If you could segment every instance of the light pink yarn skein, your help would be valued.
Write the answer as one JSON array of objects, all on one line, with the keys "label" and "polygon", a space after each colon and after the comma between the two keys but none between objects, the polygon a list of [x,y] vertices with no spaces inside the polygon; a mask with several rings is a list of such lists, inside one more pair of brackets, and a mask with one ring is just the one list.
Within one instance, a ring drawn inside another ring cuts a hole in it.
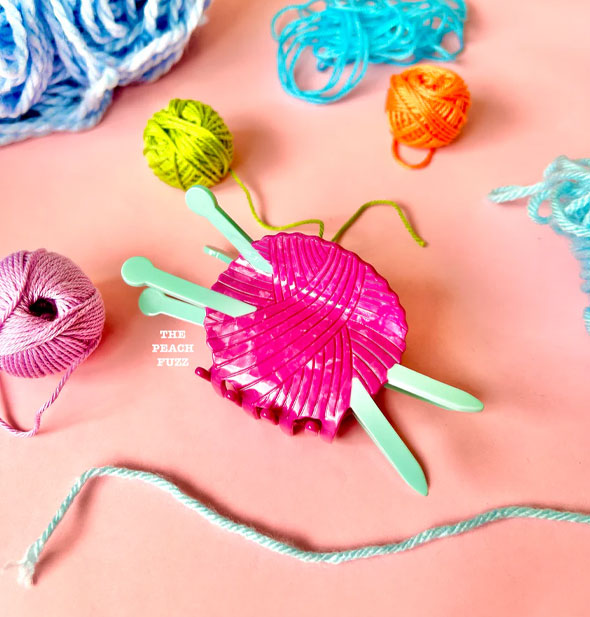
[{"label": "light pink yarn skein", "polygon": [[0,418],[0,425],[13,434],[25,437],[33,436],[39,431],[42,414],[56,399],[70,375],[97,347],[101,338],[105,320],[104,304],[99,292],[86,275],[69,259],[59,254],[40,249],[34,252],[20,251],[12,254],[0,261],[0,369],[9,374],[22,377],[40,377],[64,371],[64,375],[50,397],[36,413],[33,428],[28,431],[21,430]]}]

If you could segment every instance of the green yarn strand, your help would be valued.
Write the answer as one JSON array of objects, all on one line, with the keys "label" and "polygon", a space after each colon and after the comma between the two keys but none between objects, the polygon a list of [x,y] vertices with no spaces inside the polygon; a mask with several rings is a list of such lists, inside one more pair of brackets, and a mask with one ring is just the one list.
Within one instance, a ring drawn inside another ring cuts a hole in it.
[{"label": "green yarn strand", "polygon": [[395,208],[404,226],[414,240],[419,246],[424,247],[426,243],[415,231],[403,212],[401,208],[396,202],[389,200],[373,200],[367,202],[358,208],[358,210],[344,223],[334,236],[331,241],[337,243],[348,229],[355,223],[366,210],[378,205],[388,205]]},{"label": "green yarn strand", "polygon": [[321,239],[323,237],[325,225],[323,221],[318,219],[307,219],[284,225],[278,226],[271,225],[262,220],[257,213],[252,200],[250,192],[248,189],[238,176],[233,169],[230,168],[230,173],[237,183],[245,193],[251,212],[258,224],[265,229],[273,231],[283,231],[308,224],[317,224],[319,228],[318,234]]},{"label": "green yarn strand", "polygon": [[590,525],[590,515],[584,513],[526,506],[511,506],[495,508],[452,524],[432,527],[400,541],[384,544],[366,545],[351,549],[330,551],[303,550],[258,531],[252,527],[232,520],[183,492],[173,483],[154,473],[119,467],[106,466],[88,470],[77,480],[40,537],[29,547],[22,560],[9,566],[19,567],[19,582],[26,586],[32,584],[39,558],[47,542],[87,482],[94,478],[108,476],[141,481],[164,492],[215,526],[238,535],[271,551],[308,563],[339,564],[357,560],[406,552],[439,539],[460,535],[497,521],[512,519],[537,519]]},{"label": "green yarn strand", "polygon": [[[171,186],[185,190],[195,185],[202,185],[210,188],[216,185],[229,173],[244,192],[253,217],[262,228],[272,231],[283,231],[310,224],[318,225],[318,236],[323,239],[325,224],[321,219],[307,219],[283,225],[271,225],[262,220],[256,210],[249,190],[231,167],[234,154],[233,136],[219,114],[207,104],[195,100],[172,99],[166,108],[155,113],[148,121],[144,130],[144,156],[156,176]],[[422,247],[426,244],[414,230],[397,203],[387,200],[374,200],[363,204],[338,231],[332,241],[337,242],[346,231],[368,208],[378,205],[390,205],[396,209],[404,225],[414,240]]]},{"label": "green yarn strand", "polygon": [[[331,241],[337,243],[348,229],[354,224],[367,209],[379,205],[388,205],[395,208],[404,226],[414,240],[419,246],[423,247],[427,244],[416,232],[398,204],[390,200],[373,200],[367,202],[358,208],[356,212],[346,221],[336,233]],[[318,234],[321,239],[324,235],[325,223],[319,219],[307,219],[284,225],[278,226],[271,225],[262,220],[257,213],[249,190],[233,169],[230,167],[229,172],[245,194],[252,215],[258,224],[265,229],[273,231],[282,231],[308,224],[317,224],[319,228]]]}]

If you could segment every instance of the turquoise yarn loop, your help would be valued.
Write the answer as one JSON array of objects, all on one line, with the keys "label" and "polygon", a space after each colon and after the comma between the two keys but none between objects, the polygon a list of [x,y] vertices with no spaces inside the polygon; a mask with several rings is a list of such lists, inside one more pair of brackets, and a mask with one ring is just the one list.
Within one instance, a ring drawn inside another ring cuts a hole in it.
[{"label": "turquoise yarn loop", "polygon": [[[549,225],[558,233],[571,239],[573,255],[581,262],[582,291],[590,295],[590,158],[570,159],[565,156],[559,156],[544,170],[544,181],[528,186],[505,186],[493,190],[488,197],[493,202],[500,203],[513,201],[530,196],[528,206],[528,214],[536,223]],[[586,329],[590,334],[590,306],[585,308],[583,317]],[[547,215],[539,214],[543,202],[548,202],[551,212]]]},{"label": "turquoise yarn loop", "polygon": [[[463,28],[466,17],[466,6],[464,0],[427,0],[423,2],[396,0],[313,0],[301,5],[292,4],[280,10],[274,17],[271,24],[272,36],[278,43],[277,65],[280,82],[285,91],[296,98],[315,103],[328,103],[341,99],[353,90],[363,78],[370,64],[410,65],[425,60],[453,61],[463,49]],[[309,51],[315,56],[318,72],[330,71],[326,84],[319,89],[303,89],[297,83],[295,75],[300,58]],[[449,51],[445,46],[445,38],[454,34],[459,45],[455,51]],[[278,30],[278,22],[288,13],[296,14],[291,21]]]},{"label": "turquoise yarn loop", "polygon": [[18,567],[19,571],[18,580],[21,585],[30,586],[33,582],[35,571],[40,555],[49,539],[86,483],[94,478],[107,476],[138,480],[161,490],[215,526],[238,535],[271,551],[309,563],[322,563],[334,565],[357,560],[405,552],[441,538],[457,536],[496,521],[511,519],[536,519],[577,523],[590,525],[590,515],[582,513],[526,506],[512,506],[496,508],[452,524],[433,527],[400,541],[379,545],[368,544],[357,548],[324,552],[324,551],[303,550],[258,531],[250,526],[236,522],[217,512],[200,501],[183,493],[176,485],[157,474],[120,467],[105,466],[88,470],[77,480],[42,534],[27,550],[22,560],[6,567]]},{"label": "turquoise yarn loop", "polygon": [[114,87],[131,83],[154,80],[169,70],[180,57],[209,0],[158,0],[154,2],[143,0],[9,0],[0,4],[0,145],[50,133],[54,131],[76,131],[89,128],[100,120],[111,101]]}]

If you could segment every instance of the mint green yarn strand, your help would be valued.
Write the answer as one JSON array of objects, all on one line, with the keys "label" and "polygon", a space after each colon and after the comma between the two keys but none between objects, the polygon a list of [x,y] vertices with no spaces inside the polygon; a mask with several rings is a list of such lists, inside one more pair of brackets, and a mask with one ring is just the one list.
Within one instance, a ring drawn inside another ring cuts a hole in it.
[{"label": "mint green yarn strand", "polygon": [[47,542],[87,482],[95,478],[108,476],[142,481],[161,490],[215,526],[245,538],[271,551],[309,563],[324,563],[334,565],[357,560],[406,552],[439,539],[460,535],[494,522],[510,519],[534,519],[575,523],[590,525],[590,515],[584,513],[526,506],[511,506],[495,508],[452,524],[432,527],[400,541],[384,544],[366,545],[350,549],[325,552],[299,549],[291,544],[278,540],[247,525],[234,521],[184,493],[173,483],[154,473],[119,467],[106,466],[90,469],[79,477],[42,534],[28,549],[21,561],[9,565],[19,567],[19,582],[26,586],[32,584],[36,566]]},{"label": "mint green yarn strand", "polygon": [[318,234],[321,239],[323,237],[325,225],[323,221],[319,219],[307,219],[279,226],[271,225],[262,220],[257,213],[249,190],[241,180],[232,168],[228,170],[236,182],[245,193],[250,209],[253,216],[259,225],[265,229],[272,231],[283,231],[308,224],[317,224],[319,228]]}]

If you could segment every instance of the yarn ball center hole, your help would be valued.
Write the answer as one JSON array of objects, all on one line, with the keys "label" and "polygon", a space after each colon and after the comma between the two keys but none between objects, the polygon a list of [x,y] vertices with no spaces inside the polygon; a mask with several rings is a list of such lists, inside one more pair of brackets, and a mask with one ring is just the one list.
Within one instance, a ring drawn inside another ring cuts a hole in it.
[{"label": "yarn ball center hole", "polygon": [[53,321],[57,316],[57,307],[56,303],[53,299],[43,298],[39,298],[30,304],[28,308],[30,313],[35,316],[39,317],[48,321]]}]

